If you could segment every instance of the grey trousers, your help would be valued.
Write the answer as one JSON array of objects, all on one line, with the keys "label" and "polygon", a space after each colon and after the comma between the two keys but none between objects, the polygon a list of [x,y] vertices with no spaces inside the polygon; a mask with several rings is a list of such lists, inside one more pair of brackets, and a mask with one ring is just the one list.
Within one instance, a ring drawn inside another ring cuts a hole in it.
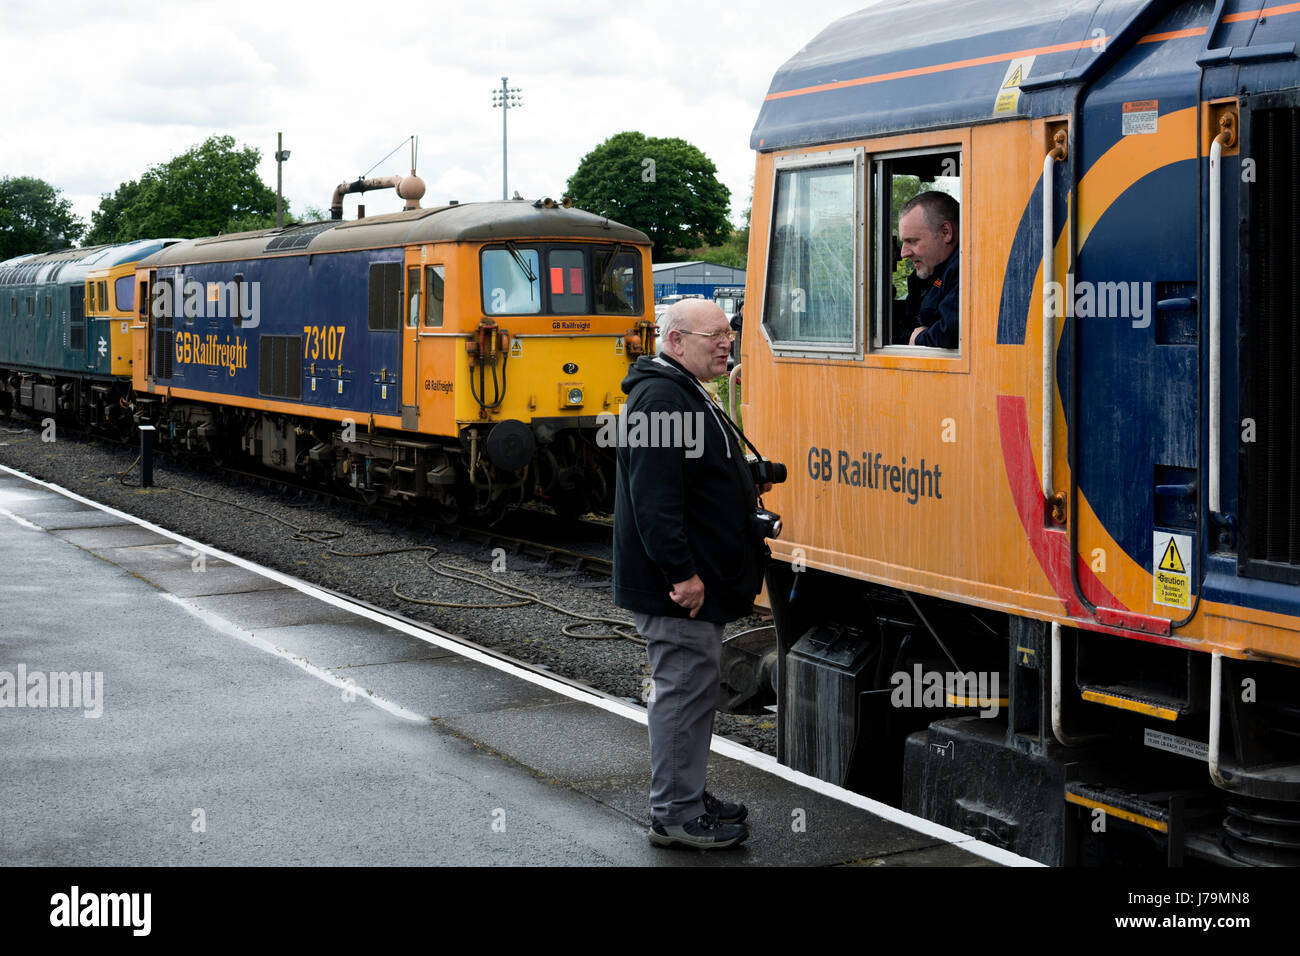
[{"label": "grey trousers", "polygon": [[703,798],[709,749],[718,697],[722,625],[687,618],[632,614],[639,633],[645,637],[654,687],[648,705],[648,724],[651,754],[651,813],[665,825],[677,825],[704,814]]}]

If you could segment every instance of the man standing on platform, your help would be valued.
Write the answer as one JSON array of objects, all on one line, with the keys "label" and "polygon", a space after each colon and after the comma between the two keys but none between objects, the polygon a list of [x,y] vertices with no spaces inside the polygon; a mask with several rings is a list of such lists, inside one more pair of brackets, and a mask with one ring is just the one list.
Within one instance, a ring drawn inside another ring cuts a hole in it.
[{"label": "man standing on platform", "polygon": [[733,335],[722,309],[704,299],[685,299],[673,305],[659,321],[660,355],[639,357],[624,381],[626,430],[618,448],[614,543],[614,596],[616,605],[632,611],[638,631],[645,637],[654,685],[647,705],[651,756],[651,842],[663,846],[678,844],[708,849],[735,846],[748,837],[745,805],[718,800],[705,790],[708,754],[718,696],[721,641],[724,624],[748,614],[762,581],[764,553],[750,526],[760,489],[756,489],[736,434],[700,383],[725,372]]}]

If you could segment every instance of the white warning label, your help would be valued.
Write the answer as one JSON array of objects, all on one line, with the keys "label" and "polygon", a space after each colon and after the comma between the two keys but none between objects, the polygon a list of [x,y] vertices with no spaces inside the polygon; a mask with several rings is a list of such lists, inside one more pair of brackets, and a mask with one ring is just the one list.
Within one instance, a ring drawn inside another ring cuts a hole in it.
[{"label": "white warning label", "polygon": [[1157,531],[1153,535],[1153,601],[1158,604],[1190,610],[1191,602],[1191,586],[1192,540],[1190,536]]},{"label": "white warning label", "polygon": [[1151,747],[1202,760],[1208,760],[1208,744],[1145,727],[1144,738],[1145,745]]},{"label": "white warning label", "polygon": [[1158,132],[1158,100],[1127,101],[1122,107],[1122,135],[1127,136],[1137,134],[1154,134]]}]

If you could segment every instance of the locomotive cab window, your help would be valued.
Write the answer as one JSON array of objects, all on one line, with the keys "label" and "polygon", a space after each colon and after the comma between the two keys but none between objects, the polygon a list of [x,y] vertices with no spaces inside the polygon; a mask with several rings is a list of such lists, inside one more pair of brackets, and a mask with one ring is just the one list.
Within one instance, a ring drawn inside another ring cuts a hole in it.
[{"label": "locomotive cab window", "polygon": [[114,281],[114,300],[116,311],[123,313],[131,313],[134,309],[132,298],[134,276],[125,274]]},{"label": "locomotive cab window", "polygon": [[557,314],[578,314],[588,312],[585,275],[585,253],[581,248],[571,249],[556,248],[550,250],[547,255],[549,282],[550,311]]},{"label": "locomotive cab window", "polygon": [[860,186],[862,179],[862,153],[858,150],[836,163],[834,153],[815,158],[782,161],[777,168],[763,312],[763,326],[775,350],[789,354],[860,352],[859,314]]},{"label": "locomotive cab window", "polygon": [[618,247],[610,250],[597,249],[593,250],[593,270],[595,282],[596,312],[604,314],[632,315],[640,312],[638,294],[640,276],[639,271],[640,257],[636,250],[628,247]]},{"label": "locomotive cab window", "polygon": [[540,257],[537,249],[521,247],[511,243],[504,248],[485,249],[482,253],[481,266],[483,310],[487,314],[535,314],[542,311]]},{"label": "locomotive cab window", "polygon": [[420,313],[422,308],[420,285],[421,273],[419,267],[412,267],[407,270],[408,305],[407,310],[407,326],[412,328],[418,326]]},{"label": "locomotive cab window", "polygon": [[959,316],[961,157],[959,149],[911,151],[899,154],[874,156],[871,163],[872,229],[871,255],[872,295],[870,346],[872,351],[900,348],[956,357],[960,353],[961,325]]},{"label": "locomotive cab window", "polygon": [[426,286],[426,300],[424,316],[424,326],[432,328],[442,328],[444,320],[445,281],[445,267],[441,265],[425,266]]},{"label": "locomotive cab window", "polygon": [[640,252],[635,247],[616,244],[606,246],[571,243],[548,243],[528,248],[506,242],[504,247],[485,248],[481,254],[481,289],[483,309],[487,315],[518,314],[577,315],[596,313],[618,315],[639,314],[642,308],[638,288],[641,279]]},{"label": "locomotive cab window", "polygon": [[416,328],[419,324],[422,315],[425,328],[440,328],[443,324],[443,306],[445,295],[445,267],[441,265],[423,267],[424,285],[421,286],[421,267],[408,267],[407,277],[408,297],[408,327]]}]

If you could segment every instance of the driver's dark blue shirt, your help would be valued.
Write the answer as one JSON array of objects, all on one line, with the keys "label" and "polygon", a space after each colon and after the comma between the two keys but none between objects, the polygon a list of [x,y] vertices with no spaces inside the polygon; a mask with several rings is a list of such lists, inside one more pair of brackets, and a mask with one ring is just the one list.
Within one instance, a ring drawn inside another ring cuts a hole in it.
[{"label": "driver's dark blue shirt", "polygon": [[957,349],[959,344],[958,290],[959,286],[959,255],[955,248],[949,258],[939,265],[929,279],[921,279],[914,273],[908,277],[908,292],[905,308],[907,335],[918,326],[928,327],[916,339],[914,345],[952,349]]}]

